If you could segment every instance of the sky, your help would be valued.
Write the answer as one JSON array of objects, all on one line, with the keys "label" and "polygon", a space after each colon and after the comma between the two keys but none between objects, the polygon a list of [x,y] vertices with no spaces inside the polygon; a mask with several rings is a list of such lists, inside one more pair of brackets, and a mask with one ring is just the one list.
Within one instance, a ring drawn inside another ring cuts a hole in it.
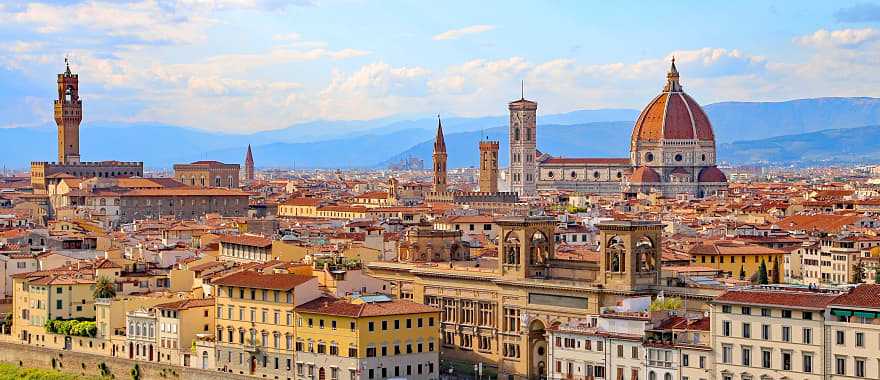
[{"label": "sky", "polygon": [[509,1],[218,0],[2,1],[0,7],[0,127],[51,127],[55,76],[64,69],[64,57],[69,57],[72,70],[79,73],[85,120],[123,123],[152,122],[234,134],[276,129],[313,120],[362,120],[387,117],[425,117],[436,114],[466,116],[502,115],[508,101],[519,98],[523,82],[526,97],[538,101],[541,114],[600,108],[641,108],[661,90],[670,60],[674,55],[684,89],[703,104],[721,101],[770,101],[829,96],[880,96],[880,3],[859,1]]}]

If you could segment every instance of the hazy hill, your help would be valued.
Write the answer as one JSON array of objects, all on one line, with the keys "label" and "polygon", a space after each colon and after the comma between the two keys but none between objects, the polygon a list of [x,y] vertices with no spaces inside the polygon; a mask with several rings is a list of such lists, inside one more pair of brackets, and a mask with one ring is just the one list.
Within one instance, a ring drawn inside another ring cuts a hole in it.
[{"label": "hazy hill", "polygon": [[718,153],[720,159],[737,163],[767,163],[805,165],[816,165],[840,163],[875,163],[880,162],[880,126],[875,125],[863,127],[840,129],[831,129],[808,133],[782,136],[765,139],[734,142],[720,145]]},{"label": "hazy hill", "polygon": [[857,127],[880,124],[880,99],[876,98],[856,97],[854,98],[825,98],[803,99],[780,102],[723,102],[708,105],[704,107],[713,125],[717,142],[721,143],[744,140],[762,139],[771,137],[805,133],[828,129]]},{"label": "hazy hill", "polygon": [[[396,116],[382,119],[362,121],[318,121],[294,125],[283,129],[247,134],[227,134],[154,123],[121,124],[84,121],[81,131],[81,152],[83,160],[142,160],[149,167],[170,167],[172,163],[206,159],[241,163],[247,143],[253,144],[257,166],[338,167],[363,167],[383,164],[412,154],[430,163],[430,145],[436,126],[436,118],[408,119]],[[719,144],[745,140],[757,140],[780,136],[880,124],[880,98],[818,98],[776,102],[723,102],[704,106],[714,126]],[[539,116],[539,148],[553,155],[576,156],[626,155],[630,130],[638,111],[626,109],[600,109]],[[477,145],[481,131],[500,141],[507,124],[507,116],[442,118],[452,167],[477,165]],[[0,164],[10,168],[24,168],[33,160],[54,160],[56,156],[55,126],[37,128],[0,128],[0,137],[5,149],[0,149]],[[812,149],[817,153],[834,153],[835,146],[816,141]],[[741,159],[751,149],[741,153],[731,152],[732,156]],[[736,145],[739,149],[749,148],[749,142]],[[501,157],[508,157],[504,142]],[[870,142],[855,141],[862,145]]]},{"label": "hazy hill", "polygon": [[[538,149],[556,156],[583,157],[628,157],[631,122],[627,121],[601,122],[571,125],[540,125],[538,129]],[[479,132],[464,132],[462,133],[445,133],[445,139],[447,150],[449,167],[462,167],[477,166],[479,162],[478,142],[482,139]],[[433,137],[377,165],[385,166],[390,162],[395,162],[410,155],[425,159],[426,166],[430,167],[433,145]],[[498,127],[485,130],[489,139],[500,141],[499,158],[499,166],[506,166],[509,158],[507,127]]]}]

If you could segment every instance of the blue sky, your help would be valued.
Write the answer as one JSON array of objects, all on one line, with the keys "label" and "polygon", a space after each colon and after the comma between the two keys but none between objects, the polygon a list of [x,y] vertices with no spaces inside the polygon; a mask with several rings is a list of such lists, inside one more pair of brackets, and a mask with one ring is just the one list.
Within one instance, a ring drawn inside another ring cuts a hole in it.
[{"label": "blue sky", "polygon": [[572,1],[450,1],[429,3],[421,1],[223,0],[164,0],[23,2],[12,0],[0,5],[0,126],[13,127],[50,125],[54,75],[62,69],[64,56],[69,54],[73,69],[80,73],[86,120],[120,122],[157,122],[225,132],[245,132],[273,129],[311,120],[357,120],[400,115],[416,117],[437,114],[471,116],[504,114],[506,102],[518,96],[521,79],[525,81],[527,97],[538,101],[543,114],[590,108],[619,107],[640,108],[661,89],[669,58],[676,56],[685,89],[702,103],[731,100],[760,101],[826,96],[880,96],[877,63],[880,59],[880,4],[856,1],[735,1],[610,2]]}]

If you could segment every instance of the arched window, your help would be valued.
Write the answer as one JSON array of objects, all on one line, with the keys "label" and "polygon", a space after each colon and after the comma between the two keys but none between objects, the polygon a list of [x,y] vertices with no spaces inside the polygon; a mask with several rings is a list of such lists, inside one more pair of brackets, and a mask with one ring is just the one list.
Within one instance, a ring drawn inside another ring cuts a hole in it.
[{"label": "arched window", "polygon": [[618,236],[614,236],[608,240],[606,248],[606,270],[612,272],[626,272],[626,250],[623,239]]},{"label": "arched window", "polygon": [[670,373],[666,373],[664,376],[664,380],[672,380],[672,375]]},{"label": "arched window", "polygon": [[505,248],[505,258],[504,263],[510,265],[520,265],[520,241],[515,234],[510,232],[504,242]]},{"label": "arched window", "polygon": [[650,371],[649,374],[649,380],[656,380],[656,373],[654,371]]},{"label": "arched window", "polygon": [[535,232],[531,238],[529,247],[530,251],[530,260],[532,264],[543,265],[548,263],[550,257],[549,244],[548,238],[541,232]]}]

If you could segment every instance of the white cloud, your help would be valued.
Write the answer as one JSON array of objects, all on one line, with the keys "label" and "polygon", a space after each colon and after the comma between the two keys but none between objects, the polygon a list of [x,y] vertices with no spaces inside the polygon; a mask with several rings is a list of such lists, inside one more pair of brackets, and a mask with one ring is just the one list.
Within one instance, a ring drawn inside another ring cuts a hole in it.
[{"label": "white cloud", "polygon": [[437,41],[458,39],[466,35],[483,33],[495,29],[495,25],[472,25],[464,28],[456,29],[449,30],[439,34],[435,35],[432,39]]},{"label": "white cloud", "polygon": [[830,31],[823,29],[818,30],[810,35],[798,37],[794,40],[799,44],[807,46],[813,46],[823,48],[831,47],[844,48],[853,48],[867,42],[876,41],[880,35],[876,29],[870,28],[864,28],[862,29],[848,29],[834,30]]}]

